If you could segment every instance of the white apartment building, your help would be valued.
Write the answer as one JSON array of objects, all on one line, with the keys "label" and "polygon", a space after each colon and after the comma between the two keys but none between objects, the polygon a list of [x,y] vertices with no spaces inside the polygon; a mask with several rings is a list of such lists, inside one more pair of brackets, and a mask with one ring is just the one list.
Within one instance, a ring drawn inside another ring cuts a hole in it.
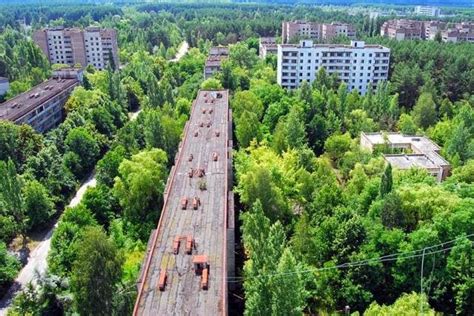
[{"label": "white apartment building", "polygon": [[415,9],[414,13],[417,15],[427,16],[434,17],[438,17],[440,14],[440,10],[438,7],[424,6],[416,6]]},{"label": "white apartment building", "polygon": [[351,45],[339,45],[315,44],[310,40],[305,40],[297,44],[284,44],[278,45],[277,81],[283,88],[292,89],[298,88],[303,81],[311,82],[315,80],[318,72],[320,68],[324,68],[328,74],[337,73],[341,81],[345,82],[350,90],[356,89],[362,94],[366,94],[368,85],[376,86],[379,81],[383,81],[388,79],[390,53],[390,48],[379,45],[367,45],[362,41],[351,41]]},{"label": "white apartment building", "polygon": [[83,30],[78,28],[71,28],[57,27],[37,31],[33,34],[33,38],[37,45],[41,48],[52,64],[64,64],[71,65],[79,64],[84,67],[90,64],[96,68],[101,70],[107,67],[111,53],[115,65],[118,67],[118,52],[116,31],[112,29],[102,29],[98,27],[88,27]]}]

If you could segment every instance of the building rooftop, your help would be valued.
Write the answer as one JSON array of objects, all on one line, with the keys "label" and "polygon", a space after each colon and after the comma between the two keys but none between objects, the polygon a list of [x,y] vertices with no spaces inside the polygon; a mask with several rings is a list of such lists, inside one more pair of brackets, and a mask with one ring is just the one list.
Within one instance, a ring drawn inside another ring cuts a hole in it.
[{"label": "building rooftop", "polygon": [[14,121],[21,117],[33,109],[39,106],[63,91],[68,88],[79,83],[78,79],[50,79],[15,97],[1,104],[0,105],[0,120],[9,120]]},{"label": "building rooftop", "polygon": [[104,28],[97,26],[93,26],[85,27],[84,29],[77,27],[71,27],[57,26],[55,27],[51,27],[43,29],[43,31],[56,31],[77,32],[82,32],[83,30],[87,32],[100,32],[102,36],[112,35],[116,34],[116,33],[115,29],[109,28]]},{"label": "building rooftop", "polygon": [[412,167],[434,168],[438,168],[441,166],[449,166],[449,163],[440,154],[439,156],[440,147],[428,138],[423,136],[405,135],[398,133],[362,133],[361,137],[369,142],[371,146],[386,144],[396,148],[409,148],[415,153],[411,154],[391,155],[385,155],[386,160],[398,167],[404,169]]},{"label": "building rooftop", "polygon": [[439,166],[436,164],[424,154],[388,154],[383,156],[386,161],[400,169],[409,169],[413,167],[428,169],[437,169]]},{"label": "building rooftop", "polygon": [[[315,48],[336,49],[358,49],[371,48],[380,49],[388,52],[390,49],[381,45],[366,44],[362,41],[351,41],[351,45],[341,44],[314,44],[312,40],[304,40],[297,44],[278,44],[282,47],[289,48],[311,48],[311,47]],[[356,47],[355,43],[360,43]]]},{"label": "building rooftop", "polygon": [[272,44],[276,44],[276,37],[260,37],[259,42],[261,44],[268,44],[266,45]]},{"label": "building rooftop", "polygon": [[[183,138],[164,193],[164,204],[156,232],[152,235],[139,282],[139,290],[133,315],[227,315],[227,259],[228,191],[231,167],[231,156],[229,152],[231,117],[228,102],[228,90],[218,91],[199,91],[197,98],[193,103],[190,119],[186,124]],[[208,290],[201,289],[201,276],[197,275],[196,265],[208,263]],[[178,240],[184,236],[194,239],[194,247],[188,247]],[[164,273],[166,273],[166,285],[161,291],[158,285]],[[198,188],[203,181],[207,187],[204,191]],[[194,209],[194,197],[200,198]]]},{"label": "building rooftop", "polygon": [[225,46],[215,46],[217,47],[213,47],[210,49],[209,56],[228,56],[229,54],[229,48]]}]

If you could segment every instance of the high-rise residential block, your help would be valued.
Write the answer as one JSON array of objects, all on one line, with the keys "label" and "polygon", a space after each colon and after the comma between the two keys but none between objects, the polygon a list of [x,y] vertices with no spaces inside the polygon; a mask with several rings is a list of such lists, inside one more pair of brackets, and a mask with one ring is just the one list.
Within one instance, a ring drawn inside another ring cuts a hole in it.
[{"label": "high-rise residential block", "polygon": [[399,19],[397,20],[391,20],[384,22],[380,29],[381,36],[383,36],[398,40],[420,40],[425,38],[424,27],[423,22],[414,20]]},{"label": "high-rise residential block", "polygon": [[259,57],[264,58],[268,55],[276,55],[278,50],[275,37],[260,37],[259,42]]},{"label": "high-rise residential block", "polygon": [[222,61],[228,57],[229,53],[229,48],[227,47],[221,46],[217,46],[211,48],[207,59],[206,60],[204,68],[204,78],[207,79],[211,77],[217,72],[221,71],[221,65]]},{"label": "high-rise residential block", "polygon": [[336,73],[341,81],[345,82],[350,90],[357,89],[361,94],[365,94],[369,85],[375,86],[380,81],[388,80],[390,49],[379,45],[367,45],[362,41],[351,41],[350,45],[313,44],[312,40],[305,40],[297,44],[284,44],[278,45],[277,81],[282,87],[290,89],[298,88],[303,81],[311,82],[315,80],[318,72],[323,67],[328,74]]},{"label": "high-rise residential block", "polygon": [[424,6],[416,6],[414,12],[417,15],[427,16],[434,17],[438,17],[440,14],[440,10],[438,7]]},{"label": "high-rise residential block", "polygon": [[282,24],[282,39],[283,43],[290,43],[294,39],[310,39],[319,41],[324,40],[326,41],[340,35],[344,35],[352,39],[355,39],[356,33],[355,28],[351,24],[335,22],[331,23],[323,23],[300,21],[284,21]]},{"label": "high-rise residential block", "polygon": [[36,131],[43,133],[55,127],[61,123],[64,117],[64,106],[75,87],[79,85],[82,79],[82,70],[78,69],[62,69],[54,73],[52,78],[13,98],[5,102],[0,104],[0,120],[6,120],[11,121],[17,124],[28,124],[33,127]]},{"label": "high-rise residential block", "polygon": [[474,43],[474,22],[464,22],[455,24],[453,28],[450,28],[442,31],[441,34],[442,40],[445,42],[467,42]]},{"label": "high-rise residential block", "polygon": [[118,54],[117,35],[115,30],[111,29],[104,29],[97,27],[89,27],[84,29],[74,28],[55,27],[36,31],[33,35],[33,39],[42,50],[52,64],[61,64],[74,65],[79,64],[84,67],[88,65],[92,65],[96,68],[101,70],[107,67],[111,55],[115,64],[119,66]]},{"label": "high-rise residential block", "polygon": [[390,20],[383,23],[380,31],[381,35],[387,37],[398,40],[434,40],[439,33],[443,42],[474,42],[474,22],[467,22],[457,23],[448,29],[448,23],[441,21],[423,21],[400,19],[398,20]]}]

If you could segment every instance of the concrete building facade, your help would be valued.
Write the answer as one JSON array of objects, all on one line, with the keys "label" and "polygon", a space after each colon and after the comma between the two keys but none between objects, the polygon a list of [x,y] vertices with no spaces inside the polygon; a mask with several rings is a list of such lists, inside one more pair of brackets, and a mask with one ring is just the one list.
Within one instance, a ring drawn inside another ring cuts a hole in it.
[{"label": "concrete building facade", "polygon": [[354,40],[356,36],[355,28],[351,24],[335,22],[331,23],[321,23],[302,21],[284,21],[282,24],[282,43],[290,43],[294,38],[303,39],[311,39],[319,41],[324,40],[329,40],[340,35],[345,35]]},{"label": "concrete building facade", "polygon": [[440,14],[440,8],[436,7],[428,6],[416,6],[414,12],[417,15],[434,17],[438,17]]},{"label": "concrete building facade", "polygon": [[298,88],[303,81],[311,82],[315,80],[318,72],[320,68],[324,68],[328,74],[337,73],[341,81],[345,82],[350,90],[356,89],[362,94],[366,93],[368,85],[376,86],[379,81],[383,81],[388,79],[390,52],[388,48],[378,45],[367,45],[362,41],[351,41],[351,45],[337,45],[315,44],[310,40],[306,40],[297,45],[286,44],[278,45],[277,81],[283,88],[293,89]]},{"label": "concrete building facade", "polygon": [[61,123],[64,117],[64,111],[63,107],[74,88],[80,84],[80,79],[82,76],[82,71],[63,70],[54,74],[52,78],[13,98],[1,104],[0,105],[0,120],[8,120],[18,124],[28,124],[33,127],[36,131],[43,133],[55,127]]},{"label": "concrete building facade", "polygon": [[474,43],[474,22],[464,22],[462,23],[458,23],[452,28],[447,29],[441,32],[441,37],[444,42],[467,42]]},{"label": "concrete building facade", "polygon": [[98,27],[88,27],[83,30],[78,28],[73,28],[56,27],[36,31],[33,35],[33,40],[42,50],[52,64],[64,64],[71,65],[79,64],[84,67],[88,65],[92,65],[99,70],[105,69],[109,62],[109,56],[111,55],[116,66],[119,67],[118,52],[118,48],[116,31],[112,29],[102,29]]},{"label": "concrete building facade", "polygon": [[268,55],[276,55],[278,51],[278,48],[275,37],[260,37],[259,42],[259,54],[260,58],[264,58]]},{"label": "concrete building facade", "polygon": [[397,20],[391,20],[384,22],[379,33],[383,36],[398,40],[420,40],[425,38],[424,26],[422,21],[409,20],[403,19]]},{"label": "concrete building facade", "polygon": [[450,165],[439,153],[441,148],[429,139],[423,136],[404,135],[399,133],[361,133],[360,142],[361,147],[372,152],[379,146],[387,146],[391,149],[396,149],[402,151],[408,151],[408,153],[392,154],[385,154],[383,158],[395,168],[403,170],[414,168],[419,168],[424,169],[436,178],[439,182],[445,179],[449,174],[451,169]]},{"label": "concrete building facade", "polygon": [[448,23],[441,21],[423,21],[401,19],[397,20],[391,20],[384,22],[380,30],[381,37],[383,36],[398,40],[434,40],[438,32],[441,36],[442,41],[447,42],[474,42],[474,23],[468,22],[457,23],[452,27],[448,28]]},{"label": "concrete building facade", "polygon": [[207,59],[205,63],[204,70],[204,79],[207,79],[211,77],[217,72],[221,71],[221,66],[222,60],[226,59],[229,55],[229,51],[228,47],[221,46],[217,46],[211,48]]}]

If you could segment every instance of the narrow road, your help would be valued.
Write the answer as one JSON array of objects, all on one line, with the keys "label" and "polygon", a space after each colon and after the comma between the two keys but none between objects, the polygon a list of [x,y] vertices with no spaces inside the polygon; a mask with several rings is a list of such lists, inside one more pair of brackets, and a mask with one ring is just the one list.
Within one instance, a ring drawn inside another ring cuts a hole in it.
[{"label": "narrow road", "polygon": [[[9,307],[16,293],[19,291],[30,282],[34,283],[38,274],[44,274],[47,268],[47,256],[51,247],[51,238],[55,229],[59,223],[57,221],[54,226],[48,231],[35,249],[30,253],[27,264],[22,269],[7,293],[0,301],[0,316],[6,315]],[[73,207],[79,204],[88,188],[96,186],[95,171],[93,171],[77,191],[75,196],[70,202],[68,206]],[[141,110],[129,113],[130,117],[130,120],[135,120]]]},{"label": "narrow road", "polygon": [[180,60],[188,51],[189,49],[189,43],[188,45],[187,41],[183,41],[180,45],[180,46],[176,55],[174,59],[171,59],[171,62],[176,62]]},{"label": "narrow road", "polygon": [[[45,273],[47,266],[47,256],[51,246],[51,238],[56,227],[59,224],[56,222],[54,226],[48,231],[35,249],[31,252],[26,265],[22,269],[6,295],[2,299],[0,302],[0,315],[5,315],[12,300],[15,294],[30,282],[35,282],[37,275]],[[93,172],[81,186],[74,197],[70,202],[68,206],[71,207],[78,205],[88,188],[96,186],[95,172]]]}]

